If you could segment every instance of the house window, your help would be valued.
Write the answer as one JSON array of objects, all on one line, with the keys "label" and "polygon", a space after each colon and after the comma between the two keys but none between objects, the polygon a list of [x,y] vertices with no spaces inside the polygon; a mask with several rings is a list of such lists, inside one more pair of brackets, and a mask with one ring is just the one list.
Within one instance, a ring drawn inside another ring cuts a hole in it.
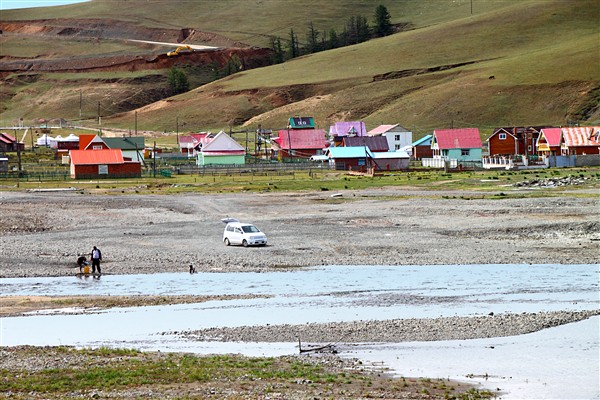
[{"label": "house window", "polygon": [[468,149],[461,149],[461,156],[469,156],[470,152],[470,150]]},{"label": "house window", "polygon": [[101,150],[103,149],[102,145],[93,145],[92,148],[92,150]]},{"label": "house window", "polygon": [[98,165],[98,173],[101,175],[107,175],[108,173],[108,165]]},{"label": "house window", "polygon": [[528,152],[531,152],[532,150],[532,146],[530,145],[528,145]]},{"label": "house window", "polygon": [[289,154],[293,156],[296,155],[296,151],[294,150],[289,150]]},{"label": "house window", "polygon": [[506,133],[500,133],[499,136],[499,140],[506,140]]},{"label": "house window", "polygon": [[395,135],[394,138],[395,141],[400,141],[401,139],[400,135]]},{"label": "house window", "polygon": [[396,144],[395,146],[395,150],[400,150],[401,149],[401,145],[400,144]]}]

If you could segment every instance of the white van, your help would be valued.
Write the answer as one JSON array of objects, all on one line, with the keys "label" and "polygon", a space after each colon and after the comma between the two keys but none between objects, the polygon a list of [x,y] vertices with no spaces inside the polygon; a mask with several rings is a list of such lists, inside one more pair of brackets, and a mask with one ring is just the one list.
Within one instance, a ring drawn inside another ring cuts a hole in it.
[{"label": "white van", "polygon": [[234,244],[243,245],[244,247],[253,246],[266,246],[267,242],[267,238],[265,234],[259,230],[256,226],[246,223],[242,223],[233,219],[229,219],[225,228],[223,235],[223,243],[228,246]]}]

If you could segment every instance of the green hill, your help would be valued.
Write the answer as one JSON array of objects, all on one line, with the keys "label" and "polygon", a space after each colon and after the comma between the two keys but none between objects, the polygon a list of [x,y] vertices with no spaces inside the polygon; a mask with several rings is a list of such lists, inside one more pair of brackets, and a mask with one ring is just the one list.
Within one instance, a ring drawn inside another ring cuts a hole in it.
[{"label": "green hill", "polygon": [[[243,126],[254,129],[260,124],[265,128],[280,129],[291,115],[311,115],[322,129],[337,121],[364,120],[370,129],[382,123],[398,123],[416,132],[416,137],[441,127],[476,126],[485,130],[500,126],[582,123],[600,124],[600,3],[595,0],[551,0],[493,1],[473,0],[473,14],[470,1],[307,1],[290,16],[289,2],[280,0],[208,2],[185,2],[177,8],[170,1],[111,1],[92,1],[90,6],[74,5],[44,10],[5,12],[1,21],[55,17],[70,18],[102,18],[128,20],[134,25],[168,29],[193,27],[252,45],[266,46],[268,35],[286,36],[293,27],[301,38],[309,21],[317,26],[341,29],[345,20],[353,15],[363,15],[372,20],[373,11],[378,4],[386,4],[394,22],[411,28],[394,35],[351,46],[305,56],[277,65],[244,71],[207,84],[197,79],[198,88],[184,94],[155,102],[128,112],[107,108],[102,122],[107,126],[132,128],[135,120],[141,130],[174,131],[176,119],[192,130],[212,130]],[[69,97],[69,107],[54,106],[68,119],[80,113],[76,103],[81,82],[85,76],[38,74],[33,82],[22,82],[26,74],[7,77],[19,83],[18,95],[4,94],[4,119],[17,117],[17,110],[33,117],[37,109],[26,103],[38,102],[54,90],[58,99]],[[130,87],[120,95],[118,85],[109,93],[113,99],[126,98],[137,90],[144,91],[146,80],[149,93],[157,93],[159,79],[144,79],[132,80],[126,71],[117,76]],[[156,46],[129,48],[120,40],[105,43],[104,52],[124,52],[157,53]],[[152,76],[158,74],[164,82],[166,71],[154,71]],[[56,91],[56,81],[69,82]],[[96,105],[96,97],[85,101]]]}]

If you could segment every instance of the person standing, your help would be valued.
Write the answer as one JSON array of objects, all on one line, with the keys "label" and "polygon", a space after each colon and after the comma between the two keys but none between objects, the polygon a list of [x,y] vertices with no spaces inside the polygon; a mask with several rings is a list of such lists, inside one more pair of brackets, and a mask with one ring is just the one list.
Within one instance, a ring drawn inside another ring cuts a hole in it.
[{"label": "person standing", "polygon": [[101,274],[100,262],[102,259],[101,251],[95,246],[94,245],[92,252],[91,251],[92,267],[92,273],[96,273],[96,267],[98,271],[98,274]]}]

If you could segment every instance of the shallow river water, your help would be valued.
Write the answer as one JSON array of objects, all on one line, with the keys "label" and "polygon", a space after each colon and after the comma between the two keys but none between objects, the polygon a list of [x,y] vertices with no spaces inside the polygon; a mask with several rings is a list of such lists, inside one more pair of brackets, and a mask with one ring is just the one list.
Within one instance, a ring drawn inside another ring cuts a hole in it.
[{"label": "shallow river water", "polygon": [[[600,269],[599,265],[517,265],[430,266],[330,266],[282,272],[256,273],[174,273],[143,275],[104,275],[100,279],[68,277],[0,279],[1,296],[26,295],[193,295],[256,294],[272,296],[268,298],[220,301],[191,304],[111,309],[82,314],[66,312],[60,315],[33,314],[25,317],[3,318],[0,322],[0,345],[7,346],[26,344],[36,345],[114,346],[163,351],[188,351],[202,353],[239,353],[255,356],[268,356],[298,353],[297,343],[242,343],[190,342],[170,333],[213,327],[381,319],[461,316],[567,310],[594,310],[600,307],[599,289]],[[492,390],[501,389],[503,399],[531,398],[588,399],[599,398],[599,317],[531,334],[504,338],[376,345],[365,344],[340,347],[343,355],[383,364],[399,375],[450,378],[473,382]]]}]

